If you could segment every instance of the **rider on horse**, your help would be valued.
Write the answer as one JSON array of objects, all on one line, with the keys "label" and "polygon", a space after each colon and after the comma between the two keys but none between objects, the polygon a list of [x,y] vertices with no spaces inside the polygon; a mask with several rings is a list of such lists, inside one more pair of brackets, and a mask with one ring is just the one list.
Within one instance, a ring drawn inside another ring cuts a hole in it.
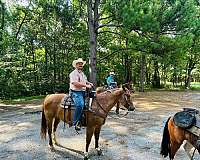
[{"label": "rider on horse", "polygon": [[117,81],[116,83],[114,79],[115,73],[114,72],[110,72],[108,77],[106,79],[107,87],[108,89],[112,89],[117,87]]},{"label": "rider on horse", "polygon": [[73,61],[72,66],[75,68],[74,71],[71,72],[69,76],[70,78],[70,93],[72,98],[74,102],[75,108],[76,108],[75,111],[73,121],[73,125],[74,125],[76,130],[80,130],[81,128],[80,123],[82,111],[85,105],[85,96],[86,88],[90,88],[94,85],[93,84],[87,81],[87,77],[85,75],[82,70],[84,65],[85,65],[86,61],[83,61],[82,58],[78,58],[78,59]]}]

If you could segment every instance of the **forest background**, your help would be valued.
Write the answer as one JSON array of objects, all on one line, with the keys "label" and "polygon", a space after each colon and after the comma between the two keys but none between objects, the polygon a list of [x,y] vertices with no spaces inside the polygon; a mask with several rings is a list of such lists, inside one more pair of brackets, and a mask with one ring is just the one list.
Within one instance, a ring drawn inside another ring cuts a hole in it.
[{"label": "forest background", "polygon": [[93,82],[96,86],[102,86],[106,77],[110,71],[116,72],[116,79],[119,84],[127,82],[131,82],[136,89],[143,92],[146,89],[158,88],[161,89],[196,89],[200,88],[200,59],[200,1],[196,0],[92,0],[0,0],[0,99],[6,99],[15,98],[24,96],[45,95],[49,93],[60,92],[68,92],[69,82],[69,73],[73,70],[72,61],[80,57],[87,61],[85,72],[89,80]]}]

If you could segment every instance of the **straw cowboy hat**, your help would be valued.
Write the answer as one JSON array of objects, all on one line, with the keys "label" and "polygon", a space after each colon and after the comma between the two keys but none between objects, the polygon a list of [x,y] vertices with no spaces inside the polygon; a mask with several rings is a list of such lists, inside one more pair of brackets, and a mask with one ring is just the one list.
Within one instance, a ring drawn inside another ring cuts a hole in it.
[{"label": "straw cowboy hat", "polygon": [[75,69],[76,68],[76,64],[79,63],[83,63],[83,67],[86,63],[86,62],[85,60],[84,62],[82,58],[79,58],[77,59],[72,62],[72,65]]}]

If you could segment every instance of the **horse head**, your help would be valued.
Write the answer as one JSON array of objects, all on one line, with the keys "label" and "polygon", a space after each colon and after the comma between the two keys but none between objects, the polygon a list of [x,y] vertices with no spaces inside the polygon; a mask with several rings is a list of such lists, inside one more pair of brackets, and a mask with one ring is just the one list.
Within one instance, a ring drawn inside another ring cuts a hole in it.
[{"label": "horse head", "polygon": [[[134,111],[135,109],[135,107],[131,99],[131,93],[134,93],[134,90],[131,88],[130,83],[127,83],[122,85],[123,91],[123,93],[119,100],[119,103],[127,109],[129,110],[127,111]],[[96,89],[96,93],[99,94],[105,91],[106,91],[108,90],[103,87],[97,87]],[[115,90],[118,88],[114,89]]]},{"label": "horse head", "polygon": [[124,92],[119,100],[120,103],[126,108],[130,111],[134,111],[135,109],[135,107],[131,99],[131,91],[127,88],[127,84],[126,84],[122,85],[122,87]]}]

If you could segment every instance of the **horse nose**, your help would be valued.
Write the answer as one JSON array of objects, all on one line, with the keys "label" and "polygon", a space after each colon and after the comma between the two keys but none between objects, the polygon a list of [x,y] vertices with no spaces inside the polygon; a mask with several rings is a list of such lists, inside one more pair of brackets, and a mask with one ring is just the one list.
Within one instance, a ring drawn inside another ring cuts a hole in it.
[{"label": "horse nose", "polygon": [[133,106],[129,106],[128,111],[134,111],[135,109],[135,107]]}]

